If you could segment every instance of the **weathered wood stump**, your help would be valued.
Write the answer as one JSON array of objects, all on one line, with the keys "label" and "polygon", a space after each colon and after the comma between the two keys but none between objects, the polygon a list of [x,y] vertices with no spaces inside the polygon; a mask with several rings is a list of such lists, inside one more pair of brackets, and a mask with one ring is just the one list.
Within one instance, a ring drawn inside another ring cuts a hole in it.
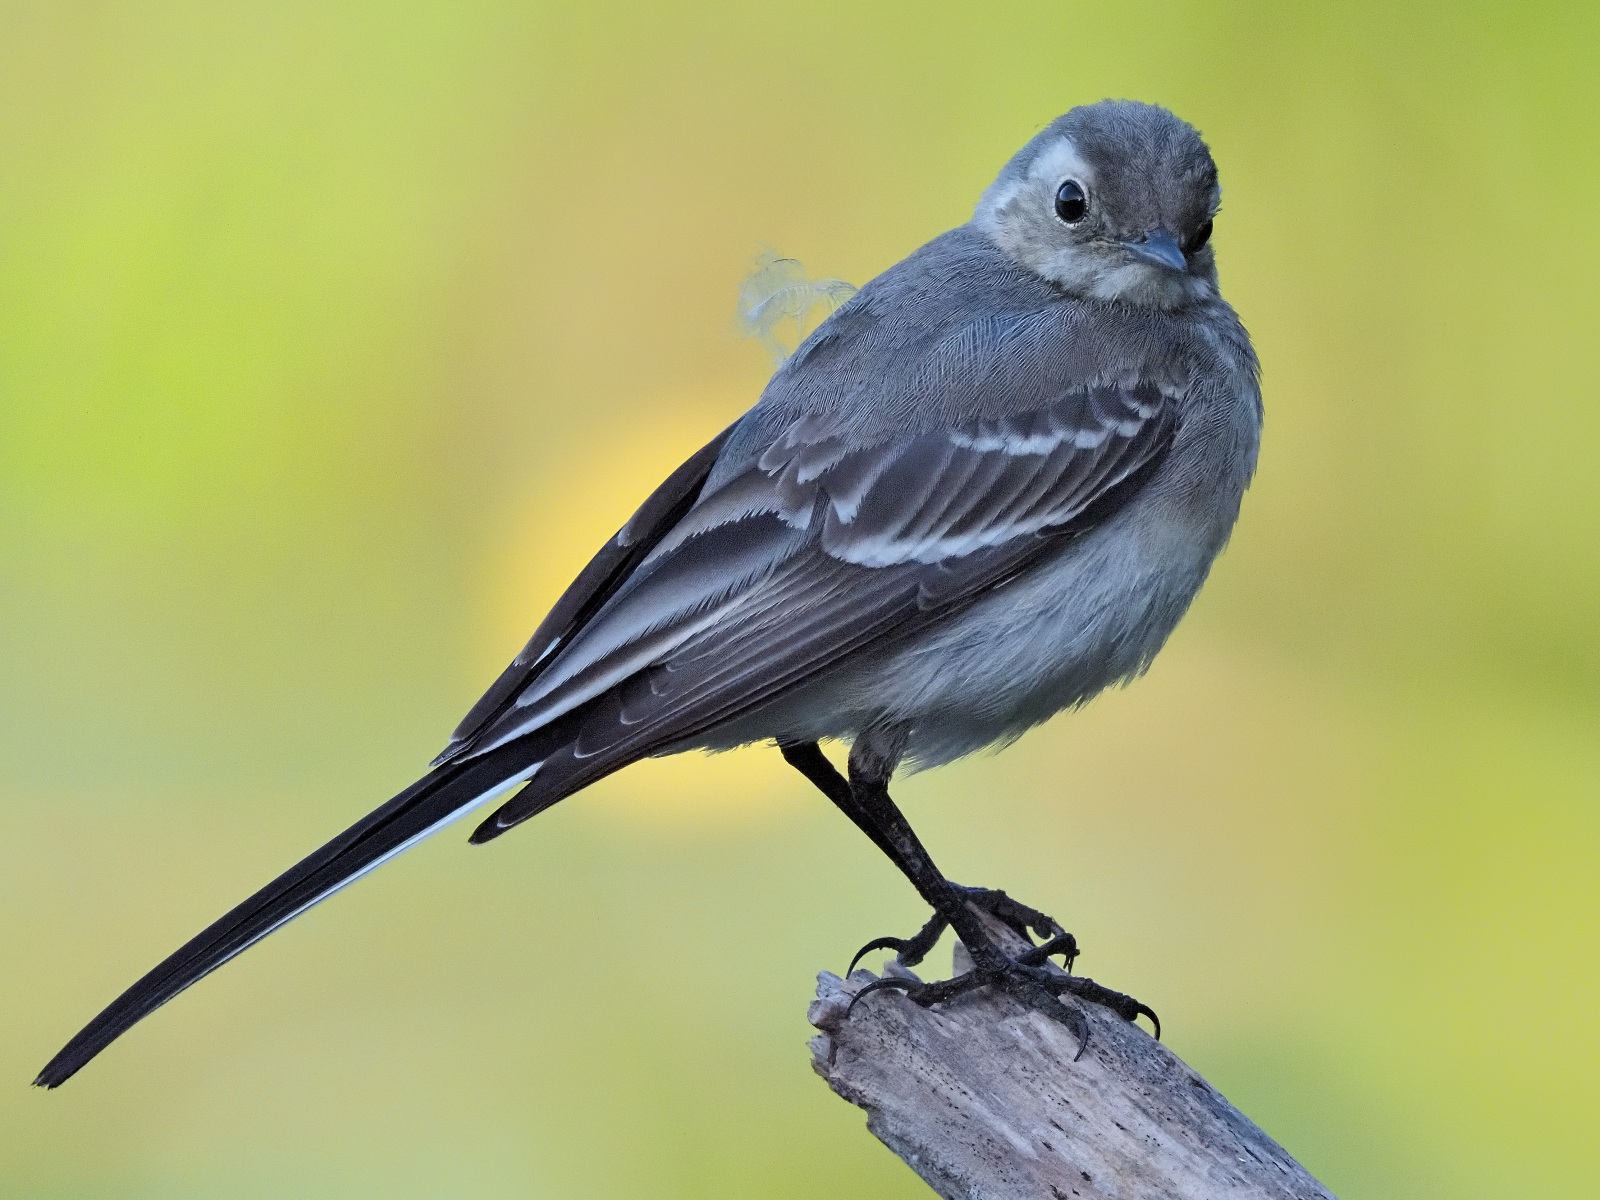
[{"label": "weathered wood stump", "polygon": [[[1079,1045],[1066,1028],[1004,995],[982,989],[929,1011],[893,991],[873,993],[845,1017],[853,994],[876,977],[861,969],[845,980],[824,971],[807,1016],[820,1033],[810,1041],[815,1069],[841,1097],[867,1110],[869,1129],[946,1200],[1256,1200],[1334,1200],[1330,1192],[1177,1056],[1141,1029],[1098,1005],[1081,1004],[1091,1031],[1087,1052],[1075,1060]],[[1017,949],[1015,934],[996,928],[995,934]]]}]

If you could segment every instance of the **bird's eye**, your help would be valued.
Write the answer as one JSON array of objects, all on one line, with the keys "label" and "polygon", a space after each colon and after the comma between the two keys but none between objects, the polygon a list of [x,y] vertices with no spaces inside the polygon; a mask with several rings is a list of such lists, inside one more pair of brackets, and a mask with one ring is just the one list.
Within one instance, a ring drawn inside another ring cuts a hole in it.
[{"label": "bird's eye", "polygon": [[1199,228],[1191,243],[1189,250],[1192,253],[1204,247],[1210,239],[1213,228],[1213,220],[1208,218]]},{"label": "bird's eye", "polygon": [[1075,224],[1085,216],[1087,209],[1087,199],[1083,188],[1076,181],[1068,180],[1059,187],[1055,199],[1055,213],[1062,221],[1069,224]]}]

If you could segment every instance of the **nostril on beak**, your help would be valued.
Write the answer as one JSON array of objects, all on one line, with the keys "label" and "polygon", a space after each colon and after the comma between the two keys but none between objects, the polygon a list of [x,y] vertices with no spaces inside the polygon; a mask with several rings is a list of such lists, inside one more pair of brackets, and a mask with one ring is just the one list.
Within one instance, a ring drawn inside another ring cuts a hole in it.
[{"label": "nostril on beak", "polygon": [[1175,237],[1163,229],[1157,228],[1146,232],[1135,239],[1123,243],[1135,256],[1145,261],[1171,269],[1182,271],[1187,269],[1187,261]]}]

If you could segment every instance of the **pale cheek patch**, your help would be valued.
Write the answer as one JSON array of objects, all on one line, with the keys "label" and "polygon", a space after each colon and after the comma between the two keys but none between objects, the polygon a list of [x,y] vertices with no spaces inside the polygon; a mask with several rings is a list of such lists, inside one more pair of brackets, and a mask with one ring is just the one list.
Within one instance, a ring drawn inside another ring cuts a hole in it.
[{"label": "pale cheek patch", "polygon": [[1211,290],[1206,281],[1189,275],[1177,273],[1140,263],[1126,263],[1101,273],[1084,291],[1094,298],[1164,309],[1176,308],[1205,297]]},{"label": "pale cheek patch", "polygon": [[1058,249],[1038,266],[1039,273],[1046,279],[1070,291],[1089,294],[1105,273],[1106,267],[1092,251],[1085,247],[1069,246]]},{"label": "pale cheek patch", "polygon": [[983,194],[975,213],[975,222],[982,231],[998,244],[1003,244],[1000,214],[1007,210],[1026,186],[1022,181],[1012,179],[994,184]]},{"label": "pale cheek patch", "polygon": [[1092,298],[1158,308],[1175,308],[1204,298],[1212,292],[1206,280],[1137,262],[1116,261],[1092,246],[1060,248],[1037,267],[1041,276],[1070,292]]}]

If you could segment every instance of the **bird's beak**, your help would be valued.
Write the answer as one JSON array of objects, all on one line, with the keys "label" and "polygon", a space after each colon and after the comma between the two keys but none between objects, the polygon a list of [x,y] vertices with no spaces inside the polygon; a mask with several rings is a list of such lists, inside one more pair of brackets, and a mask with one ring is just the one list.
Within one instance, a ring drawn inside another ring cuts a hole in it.
[{"label": "bird's beak", "polygon": [[1121,244],[1137,258],[1156,265],[1179,271],[1187,271],[1186,259],[1177,241],[1171,234],[1159,229],[1148,232],[1137,239],[1126,241]]}]

